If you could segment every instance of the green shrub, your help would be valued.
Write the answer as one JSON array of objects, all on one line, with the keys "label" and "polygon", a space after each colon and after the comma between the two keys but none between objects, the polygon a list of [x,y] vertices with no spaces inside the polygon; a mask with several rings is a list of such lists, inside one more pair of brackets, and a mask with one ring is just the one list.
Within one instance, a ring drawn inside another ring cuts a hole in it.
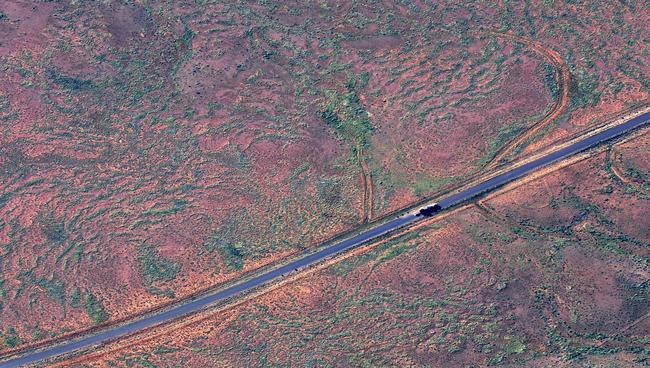
[{"label": "green shrub", "polygon": [[332,93],[328,102],[320,114],[329,126],[343,139],[351,142],[356,146],[366,146],[374,129],[369,120],[367,112],[360,102],[357,94],[353,89],[348,89],[348,92],[343,94]]},{"label": "green shrub", "polygon": [[175,279],[180,269],[180,264],[169,260],[163,257],[152,247],[148,245],[143,245],[138,248],[138,254],[137,258],[139,263],[141,276],[143,277],[146,285],[149,286],[156,282],[165,282]]},{"label": "green shrub", "polygon": [[570,90],[571,102],[574,106],[584,107],[588,105],[593,106],[597,104],[600,100],[601,92],[598,88],[599,84],[597,75],[592,75],[588,73],[583,69],[577,69],[572,71],[571,76]]},{"label": "green shrub", "polygon": [[17,332],[14,327],[10,327],[6,329],[6,330],[3,337],[4,341],[4,344],[8,347],[12,348],[20,344],[21,340]]},{"label": "green shrub", "polygon": [[68,301],[69,305],[74,308],[79,307],[81,304],[81,296],[80,289],[77,287],[73,287],[70,293]]},{"label": "green shrub", "polygon": [[101,302],[93,295],[90,293],[85,293],[83,297],[84,307],[87,314],[94,323],[97,324],[104,322],[108,317]]},{"label": "green shrub", "polygon": [[241,250],[242,247],[240,243],[233,244],[231,243],[221,242],[218,246],[218,250],[227,266],[231,270],[240,270],[243,266],[244,260],[243,254]]}]

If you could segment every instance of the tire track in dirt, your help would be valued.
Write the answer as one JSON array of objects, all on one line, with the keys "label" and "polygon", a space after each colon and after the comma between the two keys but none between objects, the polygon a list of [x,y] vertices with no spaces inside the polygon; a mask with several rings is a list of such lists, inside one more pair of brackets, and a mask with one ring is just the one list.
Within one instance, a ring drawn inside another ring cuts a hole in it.
[{"label": "tire track in dirt", "polygon": [[[556,77],[559,98],[541,120],[525,130],[497,151],[494,157],[477,173],[476,178],[486,169],[491,169],[498,166],[499,161],[509,154],[514,148],[546,126],[559,116],[565,110],[568,103],[568,96],[570,77],[568,67],[557,52],[544,46],[537,42],[527,38],[506,33],[492,32],[481,32],[479,33],[516,41],[524,44],[537,53],[541,55],[555,67],[554,72]],[[361,147],[357,147],[357,159],[362,175],[364,194],[363,194],[360,217],[362,223],[366,223],[373,219],[373,182]]]},{"label": "tire track in dirt", "polygon": [[619,180],[623,183],[633,188],[639,192],[645,192],[642,186],[632,180],[625,175],[620,165],[622,161],[622,154],[616,150],[616,146],[613,146],[611,150],[608,153],[607,159],[610,164],[611,173]]},{"label": "tire track in dirt", "polygon": [[373,213],[373,185],[372,178],[369,171],[363,152],[363,148],[359,147],[357,149],[357,160],[360,167],[361,172],[362,176],[364,193],[362,200],[362,209],[361,222],[365,223],[369,222],[372,218]]},{"label": "tire track in dirt", "polygon": [[[568,67],[557,52],[540,44],[540,43],[524,37],[506,33],[502,33],[491,31],[480,31],[473,34],[485,34],[523,43],[537,53],[541,55],[553,65],[557,82],[558,93],[560,97],[542,119],[520,133],[496,152],[495,156],[474,174],[469,176],[461,183],[456,184],[462,186],[478,178],[485,173],[486,170],[494,169],[498,166],[500,160],[507,156],[517,146],[549,124],[564,112],[568,104],[569,92],[570,75]],[[357,149],[357,158],[361,171],[363,179],[364,193],[362,200],[362,212],[360,215],[362,223],[366,223],[372,219],[373,202],[373,183],[361,148]],[[398,211],[392,211],[381,217],[387,217]],[[638,106],[628,109],[631,111]]]},{"label": "tire track in dirt", "polygon": [[[602,145],[599,149],[587,149],[574,156],[565,158],[541,169],[534,171],[523,177],[519,178],[484,197],[486,200],[492,197],[503,193],[542,177],[552,172],[587,158],[593,156],[594,152],[602,152]],[[253,293],[248,295],[258,295],[268,289],[280,286],[286,284],[290,280],[294,280],[309,274],[309,270],[320,269],[337,262],[342,259],[353,254],[358,254],[362,253],[386,240],[386,237],[381,237],[369,242],[368,245],[363,245],[350,251],[335,255],[330,258],[323,258],[324,262],[316,263],[307,266],[305,270],[297,270],[288,274],[289,277],[283,276],[275,283],[271,283],[268,287],[260,286],[259,289],[250,289]],[[391,236],[398,236],[406,231],[410,231],[427,225],[434,221],[439,221],[445,217],[463,209],[472,206],[474,202],[470,202],[437,216],[426,218],[416,222],[411,226],[400,227],[394,234],[388,234],[389,240]],[[180,321],[184,323],[189,319],[193,320],[197,315],[201,315],[208,310],[212,310],[212,308],[208,308],[189,316],[179,316],[169,320],[168,322]],[[134,331],[126,336],[141,336],[140,333],[150,331],[157,331],[164,323],[140,329],[140,331]],[[90,345],[81,345],[82,349],[74,351],[71,350],[68,356],[76,356],[95,349]],[[597,129],[602,134],[616,128],[618,125]],[[565,148],[578,144],[581,140],[565,143]],[[227,303],[233,299],[240,300],[235,298],[226,297],[223,301]],[[632,140],[640,134],[636,133],[625,140]],[[528,163],[535,159],[539,160],[542,157],[534,157],[529,159]],[[641,117],[637,115],[635,124],[644,124],[637,120]],[[547,157],[552,153],[548,152],[545,154],[539,154],[543,157]],[[245,294],[241,300],[248,300],[249,296]],[[124,343],[124,339],[118,340],[118,344]],[[99,344],[106,344],[111,338]],[[142,341],[139,337],[135,337],[138,341]],[[581,139],[578,136],[574,139]],[[281,267],[288,267],[286,264]],[[581,136],[585,135],[584,131]],[[627,123],[632,122],[628,120]]]},{"label": "tire track in dirt", "polygon": [[567,65],[558,52],[543,45],[538,42],[528,38],[507,33],[502,33],[489,31],[481,33],[522,43],[535,52],[541,55],[551,64],[555,67],[554,71],[557,82],[558,94],[560,98],[556,100],[550,110],[537,122],[523,131],[499,149],[491,161],[487,163],[484,169],[497,167],[501,161],[517,147],[542,129],[547,126],[564,112],[568,104],[569,98],[569,93],[570,73]]}]

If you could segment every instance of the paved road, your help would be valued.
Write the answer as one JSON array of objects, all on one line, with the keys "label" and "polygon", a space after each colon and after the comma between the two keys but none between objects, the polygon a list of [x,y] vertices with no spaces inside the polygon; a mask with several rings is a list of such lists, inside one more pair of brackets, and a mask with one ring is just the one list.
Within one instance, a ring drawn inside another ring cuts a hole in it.
[{"label": "paved road", "polygon": [[[372,239],[413,222],[419,221],[422,217],[413,212],[368,229],[357,235],[344,240],[278,268],[214,293],[204,295],[189,302],[120,326],[115,327],[59,345],[46,348],[0,364],[0,368],[12,368],[88,347],[164,322],[168,321],[201,309],[208,305],[262,285],[296,269],[313,264],[333,255],[358,246]],[[496,176],[467,189],[440,199],[438,202],[442,209],[448,209],[471,200],[477,196],[501,186],[515,179],[558,160],[580,152],[621,135],[650,122],[650,113],[646,113],[624,123],[583,139],[569,146]]]}]

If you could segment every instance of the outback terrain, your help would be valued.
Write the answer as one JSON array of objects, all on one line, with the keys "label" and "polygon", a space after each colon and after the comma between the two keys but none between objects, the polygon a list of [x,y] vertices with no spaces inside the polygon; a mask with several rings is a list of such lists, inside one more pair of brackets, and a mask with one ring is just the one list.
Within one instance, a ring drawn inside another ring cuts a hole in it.
[{"label": "outback terrain", "polygon": [[[481,2],[381,1],[193,1],[122,0],[98,2],[7,0],[0,7],[0,357],[118,323],[215,288],[259,268],[281,262],[340,234],[439,194],[648,105],[650,89],[650,7],[644,2],[565,1]],[[491,365],[569,366],[573,363],[643,365],[647,358],[648,275],[650,142],[641,134],[527,183],[517,184],[425,226],[387,240],[228,309],[211,310],[160,330],[131,348],[106,348],[79,360],[90,366],[164,367],[286,365],[400,366]]]},{"label": "outback terrain", "polygon": [[191,320],[183,320],[143,337],[105,346],[104,350],[64,362],[68,366],[86,367],[275,366],[490,366],[573,367],[577,366],[644,367],[648,362],[648,330],[650,326],[648,248],[650,240],[648,160],[636,161],[637,153],[650,152],[650,130],[646,129],[643,135],[561,168],[553,169],[524,184],[512,184],[474,204],[388,240],[281,287],[230,308],[205,312]]}]

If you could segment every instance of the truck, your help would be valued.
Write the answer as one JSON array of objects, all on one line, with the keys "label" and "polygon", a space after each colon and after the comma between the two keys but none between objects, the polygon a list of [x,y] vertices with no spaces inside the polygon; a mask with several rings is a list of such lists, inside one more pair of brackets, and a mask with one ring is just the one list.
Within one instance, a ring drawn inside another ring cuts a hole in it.
[{"label": "truck", "polygon": [[417,211],[416,216],[420,216],[429,217],[440,211],[443,208],[437,203],[433,203],[433,204],[420,208],[418,212]]}]

